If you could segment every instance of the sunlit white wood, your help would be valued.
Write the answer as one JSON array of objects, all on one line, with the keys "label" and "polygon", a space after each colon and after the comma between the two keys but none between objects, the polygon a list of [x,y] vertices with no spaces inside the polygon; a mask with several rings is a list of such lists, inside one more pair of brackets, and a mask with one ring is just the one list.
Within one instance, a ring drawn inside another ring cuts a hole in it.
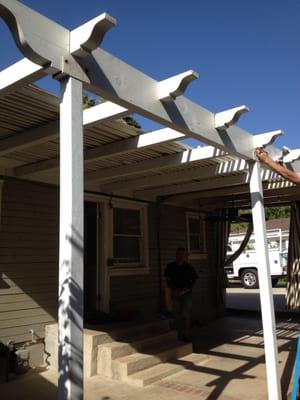
[{"label": "sunlit white wood", "polygon": [[258,272],[260,295],[261,309],[263,329],[267,377],[268,395],[268,400],[281,400],[281,389],[278,365],[278,354],[276,332],[274,308],[268,249],[266,234],[265,214],[263,200],[263,192],[261,178],[260,165],[257,161],[252,164],[250,170],[250,189],[252,209],[252,214],[256,248],[257,262],[259,265]]},{"label": "sunlit white wood", "polygon": [[233,125],[237,123],[242,114],[243,114],[249,111],[248,107],[244,105],[238,107],[223,111],[215,114],[215,128],[218,129],[227,129],[228,127]]},{"label": "sunlit white wood", "polygon": [[66,57],[69,53],[69,31],[65,28],[45,17],[27,6],[16,0],[0,0],[0,15],[4,20],[13,34],[16,43],[22,53],[30,60],[35,63],[43,66],[47,65],[51,65],[56,68],[60,69],[62,58]]},{"label": "sunlit white wood", "polygon": [[300,159],[300,149],[291,149],[288,154],[286,154],[283,158],[283,162],[286,163],[291,163],[295,161]]},{"label": "sunlit white wood", "polygon": [[88,127],[96,124],[100,122],[105,122],[117,119],[122,118],[130,114],[129,110],[125,108],[111,102],[107,101],[84,110],[83,115],[83,123],[85,127]]},{"label": "sunlit white wood", "polygon": [[[106,14],[92,20],[80,27],[74,30],[72,34],[69,30],[42,15],[16,0],[0,0],[0,17],[2,17],[11,31],[16,43],[23,55],[31,61],[41,66],[48,66],[58,73],[62,72],[83,81],[88,82],[88,78],[85,72],[78,64],[72,53],[77,56],[84,56],[85,53],[93,50],[99,45],[108,29],[114,26],[115,22],[113,18]],[[69,50],[72,45],[72,51]]]},{"label": "sunlit white wood", "polygon": [[281,130],[277,130],[269,132],[268,132],[253,136],[253,147],[256,148],[261,147],[265,147],[271,145],[278,137],[283,135],[285,133]]},{"label": "sunlit white wood", "polygon": [[83,258],[84,250],[83,227],[83,194],[84,190],[83,183],[83,137],[82,114],[82,83],[72,78],[67,78],[61,85],[60,132],[60,209],[59,250],[59,312],[58,316],[59,336],[58,361],[59,370],[58,389],[58,400],[83,400]]},{"label": "sunlit white wood", "polygon": [[160,82],[158,86],[158,98],[161,100],[173,100],[184,93],[188,86],[191,82],[199,77],[198,73],[192,70],[190,70],[175,76],[171,77]]},{"label": "sunlit white wood", "polygon": [[116,25],[116,20],[106,13],[104,13],[89,21],[84,24],[70,32],[70,53],[79,57],[83,57],[98,47],[101,43],[107,31]]},{"label": "sunlit white wood", "polygon": [[215,115],[211,112],[187,99],[183,96],[179,96],[175,100],[168,102],[164,102],[160,101],[159,88],[160,83],[108,53],[101,48],[98,48],[85,58],[78,60],[80,64],[89,71],[90,84],[85,85],[88,89],[107,99],[123,106],[146,117],[152,119],[184,134],[219,148],[247,159],[253,159],[253,148],[252,135],[236,126],[231,126],[224,132],[219,133],[215,126]]},{"label": "sunlit white wood", "polygon": [[[81,57],[74,58],[70,51],[70,31],[41,15],[15,0],[0,0],[0,15],[5,21],[13,33],[16,42],[25,56],[39,65],[51,67],[57,70],[58,74],[62,73],[79,79],[86,84],[87,88],[131,111],[136,111],[186,135],[203,141],[207,144],[212,145],[246,159],[253,159],[253,137],[247,132],[235,126],[219,132],[216,127],[214,114],[185,98],[181,95],[189,82],[197,76],[193,71],[159,82],[136,70],[110,54],[99,48],[88,54],[100,37],[98,29],[99,20],[97,20],[91,35],[91,24],[86,25],[73,32],[73,49],[76,54],[78,50]],[[104,16],[102,33],[106,32],[108,28],[107,23],[113,22]],[[160,91],[167,91],[166,95],[175,100],[166,102],[161,100],[163,96]],[[87,55],[82,51],[82,47],[86,46]]]},{"label": "sunlit white wood", "polygon": [[107,168],[93,172],[90,172],[85,175],[85,180],[88,182],[99,182],[111,179],[116,177],[127,176],[137,174],[142,172],[184,164],[205,159],[210,159],[222,154],[223,152],[211,146],[204,147],[200,147],[195,149],[183,151],[182,153],[173,154],[166,156],[150,159],[140,162],[113,168]]},{"label": "sunlit white wood", "polygon": [[[0,157],[15,151],[19,151],[29,147],[33,147],[35,146],[56,138],[58,134],[58,121],[54,121],[44,125],[18,133],[5,138],[0,141]],[[85,110],[83,111],[83,122],[85,127],[89,127],[101,122],[105,122],[123,117],[129,114],[128,110],[110,102],[105,102]],[[55,158],[56,162],[52,160],[48,163],[49,167],[54,167],[58,166],[58,159]],[[22,169],[15,171],[17,176],[26,175],[26,165],[24,171]],[[35,163],[45,169],[47,165],[44,160],[39,163]],[[33,171],[33,165],[28,166],[28,171]]]},{"label": "sunlit white wood", "polygon": [[47,70],[43,67],[30,61],[25,58],[16,63],[1,71],[0,74],[0,96],[4,96],[12,92],[25,85],[41,78],[47,75]]},{"label": "sunlit white wood", "polygon": [[[236,172],[247,171],[248,166],[245,160],[238,159],[230,162],[221,162],[219,164],[202,167],[201,166],[186,170],[166,173],[159,175],[149,176],[135,179],[119,181],[108,184],[101,185],[101,191],[110,193],[125,189],[137,189],[143,187],[147,187],[164,185],[168,185],[180,182],[184,185],[194,179],[202,179],[213,178],[220,174],[224,175]],[[148,190],[153,190],[153,188]]]},{"label": "sunlit white wood", "polygon": [[[249,183],[249,167],[248,163],[241,159],[233,163],[222,163],[215,169],[213,174],[211,174],[209,168],[201,168],[202,172],[198,172],[199,182],[191,181],[187,176],[186,181],[180,184],[168,185],[168,174],[165,178],[164,186],[159,186],[146,189],[136,191],[134,196],[144,198],[151,198],[163,195],[167,196],[184,193],[190,193],[207,190],[212,190],[214,184],[216,188],[226,186]],[[261,179],[264,181],[276,181],[279,179],[278,184],[282,186],[282,178],[271,170],[263,169],[261,172]],[[105,186],[102,184],[101,189],[108,188],[112,189],[110,185]],[[145,178],[145,182],[149,182],[151,178]],[[131,184],[129,181],[127,188],[131,188]],[[193,172],[190,176],[194,176]],[[159,178],[157,182],[161,182]],[[238,175],[233,175],[239,173]],[[115,188],[116,190],[117,182]]]},{"label": "sunlit white wood", "polygon": [[[121,140],[94,148],[86,151],[85,154],[85,162],[86,164],[97,160],[103,158],[124,153],[128,153],[144,147],[150,147],[156,144],[169,142],[184,137],[184,135],[168,128],[143,134],[130,138]],[[15,168],[13,174],[16,176],[23,176],[37,173],[48,170],[57,168],[59,160],[56,156],[55,158],[40,161]],[[88,126],[93,125],[93,115],[89,115],[85,119],[85,113],[91,109],[84,111],[84,120]],[[110,119],[108,117],[103,119],[103,121]],[[0,155],[1,153],[1,141],[0,143]],[[122,111],[119,112],[123,115]],[[98,118],[96,122],[99,122]]]}]

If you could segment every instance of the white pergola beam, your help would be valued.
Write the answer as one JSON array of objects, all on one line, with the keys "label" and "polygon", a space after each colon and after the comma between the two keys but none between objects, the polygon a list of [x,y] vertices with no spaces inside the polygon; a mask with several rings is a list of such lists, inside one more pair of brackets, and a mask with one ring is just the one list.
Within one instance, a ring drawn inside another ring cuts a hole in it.
[{"label": "white pergola beam", "polygon": [[[277,130],[275,131],[274,131],[262,133],[258,135],[253,136],[253,148],[271,146],[278,137],[283,135],[284,134],[282,130]],[[274,152],[274,147],[272,152],[272,146],[267,149],[273,153]],[[280,153],[278,149],[277,148],[276,151],[279,157]]]},{"label": "white pergola beam", "polygon": [[105,168],[94,172],[90,172],[85,175],[86,182],[99,182],[109,180],[117,177],[133,175],[148,171],[180,165],[206,159],[210,159],[224,154],[223,152],[211,146],[189,150],[183,152],[147,160],[118,167],[112,168]]},{"label": "white pergola beam", "polygon": [[50,72],[48,70],[41,66],[32,62],[25,58],[1,71],[0,72],[0,96],[2,97],[7,95],[26,85],[44,77]]},{"label": "white pergola beam", "polygon": [[72,78],[67,78],[61,84],[60,131],[60,216],[59,243],[59,278],[58,359],[59,374],[58,383],[58,400],[83,400],[83,261],[84,257],[83,218],[84,191],[83,182],[83,135],[82,112],[82,83]]},{"label": "white pergola beam", "polygon": [[[283,162],[286,163],[293,163],[294,161],[298,161],[300,158],[300,149],[291,149],[287,154],[283,156]],[[296,166],[296,163],[293,164]]]},{"label": "white pergola beam", "polygon": [[281,400],[281,389],[279,371],[275,318],[270,268],[268,250],[264,207],[263,200],[263,192],[261,178],[260,165],[257,161],[252,164],[250,171],[250,189],[252,209],[253,224],[254,230],[257,260],[259,266],[258,273],[261,308],[265,353],[268,393],[269,400]]},{"label": "white pergola beam", "polygon": [[143,134],[133,137],[114,142],[109,144],[98,147],[87,151],[85,158],[86,162],[90,162],[110,156],[117,155],[134,151],[144,148],[152,147],[158,144],[166,143],[185,137],[182,134],[171,129],[167,128],[164,128],[159,130]]},{"label": "white pergola beam", "polygon": [[[114,20],[106,14],[78,28],[72,32],[48,19],[15,0],[0,0],[0,15],[5,21],[13,33],[15,41],[24,55],[32,61],[42,66],[50,67],[57,71],[58,76],[67,75],[82,81],[89,90],[133,112],[137,112],[144,116],[152,119],[186,135],[245,159],[253,159],[253,153],[254,143],[252,135],[234,125],[221,130],[216,129],[215,114],[192,102],[181,95],[189,82],[197,76],[193,71],[159,82],[151,78],[100,48],[95,49],[96,45],[100,43],[107,30],[114,24]],[[169,97],[176,99],[169,101],[162,101],[161,90],[165,86]],[[227,125],[235,121],[240,112],[244,112],[246,108],[236,111]],[[75,59],[73,54],[78,55]]]},{"label": "white pergola beam", "polygon": [[[94,161],[119,154],[132,152],[142,148],[149,147],[162,143],[166,143],[184,137],[184,135],[168,128],[165,128],[160,130],[151,132],[111,143],[87,150],[85,153],[85,163],[87,164]],[[58,168],[59,159],[55,157],[51,159],[41,161],[15,168],[14,173],[15,176],[23,176],[37,173],[48,170]]]},{"label": "white pergola beam", "polygon": [[[0,143],[0,157],[15,151],[18,151],[44,143],[50,140],[56,139],[58,135],[58,121],[53,121],[45,125],[35,128],[29,129],[20,133],[15,134],[1,140]],[[128,115],[129,111],[126,109],[110,102],[105,102],[83,111],[83,122],[85,127],[90,127],[99,123],[102,123],[116,119],[122,118]],[[55,166],[58,166],[58,159],[55,158],[56,162]]]},{"label": "white pergola beam", "polygon": [[130,111],[127,109],[111,102],[108,101],[92,107],[84,110],[83,115],[83,123],[84,127],[90,127],[97,124],[101,122],[101,123],[113,120],[122,118],[130,115]]},{"label": "white pergola beam", "polygon": [[114,182],[110,184],[101,185],[101,191],[110,193],[125,189],[135,189],[154,186],[165,185],[181,182],[185,183],[186,182],[195,179],[203,179],[212,178],[222,174],[224,175],[236,172],[240,172],[248,169],[248,166],[245,160],[238,159],[233,161],[221,162],[216,165],[204,166],[194,167],[196,168],[181,171],[159,174],[152,176],[128,180]]},{"label": "white pergola beam", "polygon": [[[219,187],[239,184],[240,185],[249,183],[249,167],[247,163],[238,165],[238,167],[230,169],[229,167],[226,173],[225,169],[221,172],[224,167],[222,164],[219,165],[217,173],[210,176],[207,174],[205,179],[195,182],[189,182],[167,186],[167,176],[165,185],[142,190],[138,190],[134,193],[136,197],[147,198],[151,198],[159,196],[167,196],[184,193],[189,193],[210,190]],[[262,170],[262,180],[273,180],[279,178],[277,174],[269,170]],[[285,182],[281,181],[277,183],[280,185],[285,184]],[[233,173],[237,173],[239,175],[230,175]],[[219,176],[223,174],[223,178]],[[148,177],[144,179],[148,181]],[[203,172],[203,178],[205,175]],[[199,176],[201,178],[200,173]]]},{"label": "white pergola beam", "polygon": [[214,189],[219,186],[225,187],[230,186],[241,185],[247,182],[247,175],[241,172],[240,174],[227,177],[207,177],[207,179],[203,179],[195,182],[184,183],[175,185],[168,186],[164,186],[150,189],[138,190],[134,192],[134,197],[144,199],[155,198],[158,196],[170,196],[189,193],[195,192],[206,191]]},{"label": "white pergola beam", "polygon": [[219,132],[215,127],[215,114],[194,103],[183,96],[180,96],[173,101],[169,102],[164,102],[160,100],[159,89],[160,82],[156,81],[103,50],[99,48],[95,50],[92,54],[79,61],[81,65],[89,71],[90,83],[86,84],[87,89],[111,101],[140,114],[157,122],[167,126],[188,136],[204,142],[246,159],[253,159],[253,136],[247,132],[236,126],[231,126],[225,131]]},{"label": "white pergola beam", "polygon": [[184,93],[188,86],[193,80],[198,79],[198,73],[192,70],[190,70],[175,76],[169,78],[159,82],[158,89],[158,98],[163,101],[171,101],[182,95]]},{"label": "white pergola beam", "polygon": [[107,31],[116,25],[116,20],[112,17],[106,13],[104,13],[91,20],[70,32],[70,53],[78,57],[85,57],[89,53],[96,49],[102,41]]},{"label": "white pergola beam", "polygon": [[219,130],[223,130],[237,123],[242,114],[243,114],[249,111],[248,107],[244,105],[237,107],[217,113],[215,115],[215,128]]},{"label": "white pergola beam", "polygon": [[35,128],[24,131],[20,133],[15,134],[1,140],[0,143],[0,157],[1,157],[13,152],[18,151],[41,144],[53,139],[57,139],[58,129],[58,121],[54,121],[45,125]]}]

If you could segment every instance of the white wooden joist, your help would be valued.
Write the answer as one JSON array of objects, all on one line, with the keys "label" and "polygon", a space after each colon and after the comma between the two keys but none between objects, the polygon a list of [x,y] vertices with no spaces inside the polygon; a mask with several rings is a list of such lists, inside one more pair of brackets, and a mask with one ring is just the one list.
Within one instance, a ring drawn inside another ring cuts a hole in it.
[{"label": "white wooden joist", "polygon": [[[152,188],[135,191],[135,196],[142,198],[154,198],[158,196],[167,196],[184,193],[188,193],[209,190],[219,187],[224,187],[239,184],[249,183],[248,167],[247,162],[234,170],[228,169],[227,174],[225,171],[213,175],[209,177],[209,175],[203,173],[203,177],[208,179],[194,182],[191,182],[187,179],[186,183],[170,185],[159,186]],[[262,181],[279,179],[277,174],[269,170],[262,170]],[[201,178],[201,174],[199,172],[199,178]],[[239,174],[237,175],[232,175],[232,173]]]},{"label": "white wooden joist", "polygon": [[[0,157],[16,151],[18,151],[44,143],[57,138],[59,126],[57,119],[47,124],[18,133],[7,137],[1,140],[0,145]],[[105,102],[85,110],[83,113],[83,123],[85,127],[90,127],[101,122],[105,122],[124,117],[129,114],[128,110],[110,102]],[[58,158],[56,158],[56,163],[58,166]]]},{"label": "white wooden joist", "polygon": [[87,173],[85,177],[86,182],[100,182],[109,180],[115,178],[138,174],[147,171],[152,171],[158,169],[181,165],[194,162],[196,161],[213,159],[213,158],[224,155],[224,152],[211,146],[207,146],[190,150],[186,150],[182,152],[152,159],[145,160],[141,162],[124,165],[112,168],[106,168]]},{"label": "white wooden joist", "polygon": [[165,173],[128,180],[119,181],[102,185],[101,186],[101,191],[111,193],[124,189],[135,189],[161,185],[164,186],[174,183],[182,182],[184,183],[196,179],[204,179],[210,177],[215,177],[222,174],[222,175],[240,172],[248,170],[248,166],[245,160],[239,159],[222,162],[207,166],[198,166],[191,169],[187,169],[180,171]]},{"label": "white wooden joist", "polygon": [[26,130],[20,133],[14,134],[5,138],[0,141],[0,157],[5,156],[13,152],[18,151],[41,144],[53,139],[57,138],[58,132],[58,121],[56,120],[41,126],[34,128]]},{"label": "white wooden joist", "polygon": [[9,94],[26,85],[33,82],[46,76],[50,72],[44,67],[36,64],[25,58],[16,63],[1,71],[0,72],[0,96],[2,97]]},{"label": "white wooden joist", "polygon": [[[165,143],[184,137],[184,135],[169,128],[164,128],[159,130],[143,134],[133,137],[117,141],[88,150],[85,153],[85,162],[86,164],[103,158],[130,152],[135,151],[139,149],[151,147],[158,144]],[[59,159],[56,157],[51,159],[39,161],[34,163],[18,167],[14,171],[14,176],[23,176],[32,174],[36,174],[43,171],[58,168]]]}]

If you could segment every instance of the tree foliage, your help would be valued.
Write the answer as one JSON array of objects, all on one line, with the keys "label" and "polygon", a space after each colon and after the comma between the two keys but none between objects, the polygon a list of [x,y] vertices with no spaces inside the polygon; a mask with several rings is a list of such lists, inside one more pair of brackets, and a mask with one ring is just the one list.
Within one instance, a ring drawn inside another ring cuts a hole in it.
[{"label": "tree foliage", "polygon": [[[101,98],[92,98],[89,94],[85,93],[83,95],[83,109],[86,109],[94,106],[101,103],[105,102],[105,100]],[[138,129],[141,129],[141,125],[138,122],[133,116],[127,116],[122,119],[127,123],[127,124],[134,127]]]},{"label": "tree foliage", "polygon": [[[290,206],[286,206],[282,207],[266,207],[265,210],[265,215],[267,220],[270,220],[284,218],[289,218],[290,216]],[[230,229],[231,233],[237,233],[241,231],[245,231],[247,228],[248,224],[244,222],[240,222],[242,223],[237,223],[231,224],[231,225]],[[244,213],[248,214],[250,213],[251,215],[251,210],[247,209],[249,210],[242,210],[240,211],[240,215],[244,214]]]}]

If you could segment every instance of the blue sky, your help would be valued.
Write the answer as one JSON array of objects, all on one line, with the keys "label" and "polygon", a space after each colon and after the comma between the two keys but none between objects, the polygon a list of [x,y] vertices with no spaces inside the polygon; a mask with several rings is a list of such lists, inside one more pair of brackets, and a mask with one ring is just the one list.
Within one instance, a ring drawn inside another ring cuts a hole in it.
[{"label": "blue sky", "polygon": [[[283,129],[286,135],[275,142],[279,146],[300,147],[299,123],[300,109],[300,0],[254,0],[246,2],[235,0],[187,0],[183,1],[159,0],[146,1],[138,0],[86,0],[78,3],[70,0],[53,1],[24,0],[22,2],[70,29],[74,28],[103,12],[107,12],[117,19],[117,26],[108,33],[102,45],[108,51],[155,78],[161,80],[189,69],[193,69],[200,73],[199,79],[191,84],[186,93],[189,98],[214,112],[245,104],[252,110],[240,120],[239,125],[253,134],[279,129]],[[2,21],[0,27],[2,42],[0,69],[18,60],[20,56],[5,25]],[[156,126],[144,120],[144,129],[150,129]]]}]

